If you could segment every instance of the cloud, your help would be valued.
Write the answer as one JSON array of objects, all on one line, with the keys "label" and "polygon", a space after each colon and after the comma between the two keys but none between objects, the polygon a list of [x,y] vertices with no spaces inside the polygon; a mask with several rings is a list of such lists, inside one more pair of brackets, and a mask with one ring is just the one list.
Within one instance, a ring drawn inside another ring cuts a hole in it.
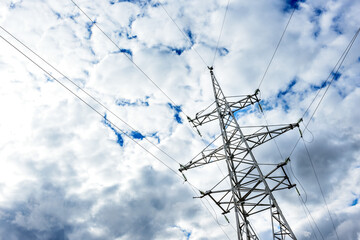
[{"label": "cloud", "polygon": [[[94,22],[89,21],[70,1],[4,1],[0,2],[0,24],[117,115],[104,108],[2,30],[0,34],[25,53],[105,117],[101,117],[0,39],[0,70],[2,78],[0,92],[0,108],[3,114],[0,123],[0,238],[15,239],[224,239],[226,231],[231,239],[236,238],[236,233],[210,199],[192,199],[196,194],[180,174],[176,175],[166,167],[159,160],[178,173],[179,163],[185,164],[220,134],[217,122],[199,127],[203,138],[187,123],[186,116],[192,117],[213,102],[213,91],[207,66],[212,64],[227,1],[160,1],[183,32],[184,36],[157,1],[77,1]],[[360,68],[358,38],[338,73],[334,73],[332,69],[360,24],[359,15],[360,3],[356,1],[231,1],[214,63],[214,72],[226,96],[254,94],[292,11],[295,12],[262,85],[260,86],[261,104],[269,124],[297,122],[319,90],[320,94],[303,119],[306,124],[329,83],[325,81],[329,75],[335,79],[306,130],[301,123],[305,140],[338,234],[343,239],[357,239],[360,233],[358,224],[360,187],[359,129],[357,125],[360,118],[357,104],[360,100],[359,80]],[[291,157],[292,172],[288,167],[290,178],[297,186],[303,197],[307,196],[307,205],[325,239],[337,239],[302,140]],[[275,193],[281,208],[299,239],[314,239],[314,234],[301,207],[295,189]],[[281,153],[271,141],[253,150],[259,162],[281,162],[289,155],[300,134],[296,129],[276,139]],[[188,180],[202,191],[208,190],[227,173],[226,165],[221,163],[184,172]],[[241,126],[266,123],[258,107],[254,105],[236,114]],[[266,240],[271,232],[266,215],[251,220],[260,236]],[[119,131],[116,126],[159,159],[153,157]],[[96,27],[95,22],[113,40],[116,46]],[[231,213],[226,215],[232,224],[235,216]],[[221,139],[212,146],[221,146]],[[161,148],[168,156],[154,146]],[[118,117],[130,125],[124,124]]]}]

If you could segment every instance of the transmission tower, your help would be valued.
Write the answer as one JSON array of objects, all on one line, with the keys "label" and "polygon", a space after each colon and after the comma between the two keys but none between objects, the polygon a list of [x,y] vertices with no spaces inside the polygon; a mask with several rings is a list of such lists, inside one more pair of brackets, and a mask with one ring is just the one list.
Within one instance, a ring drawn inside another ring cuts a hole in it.
[{"label": "transmission tower", "polygon": [[[213,72],[213,67],[209,67],[215,99],[215,107],[210,110],[205,110],[198,113],[194,119],[187,119],[192,123],[195,128],[204,124],[218,119],[221,131],[222,142],[222,146],[212,149],[206,148],[196,157],[188,163],[180,166],[180,172],[220,161],[225,161],[227,166],[228,174],[211,189],[205,192],[200,192],[202,197],[208,197],[213,200],[218,207],[222,210],[224,215],[234,210],[235,214],[237,234],[238,240],[257,240],[259,239],[250,222],[249,218],[264,211],[269,210],[271,214],[272,232],[273,239],[296,239],[294,234],[283,214],[272,192],[293,187],[296,185],[291,183],[284,169],[289,159],[277,164],[266,164],[268,172],[264,173],[254,156],[252,150],[256,147],[282,134],[299,126],[299,123],[282,125],[270,125],[253,127],[254,132],[250,134],[244,134],[235,117],[236,112],[260,101],[258,97],[259,89],[254,93],[236,101],[230,101],[230,99],[226,98]],[[222,184],[226,179],[230,179],[230,188]]]}]

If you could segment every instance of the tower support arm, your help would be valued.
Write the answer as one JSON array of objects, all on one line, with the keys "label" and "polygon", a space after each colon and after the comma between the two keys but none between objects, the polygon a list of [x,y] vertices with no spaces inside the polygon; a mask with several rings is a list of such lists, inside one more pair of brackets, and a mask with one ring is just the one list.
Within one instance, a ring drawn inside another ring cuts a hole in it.
[{"label": "tower support arm", "polygon": [[[217,106],[216,106],[209,111],[206,110],[213,106],[213,104],[210,105],[210,106],[196,114],[194,119],[188,118],[189,122],[196,128],[199,126],[218,119]],[[236,101],[227,102],[232,112],[234,113],[251,105],[260,101],[259,97],[258,99],[259,90],[256,90],[254,94],[244,97]]]},{"label": "tower support arm", "polygon": [[192,160],[186,164],[185,165],[181,165],[179,169],[180,172],[193,168],[205,165],[209,163],[215,162],[218,161],[225,160],[226,158],[225,154],[223,152],[223,146],[221,146],[215,149],[205,149]]},{"label": "tower support arm", "polygon": [[[282,127],[277,128],[273,129],[267,126],[265,126],[261,128],[257,131],[251,134],[248,134],[244,135],[245,138],[251,149],[252,149],[279,136],[297,127],[299,127],[299,123],[292,123],[294,124],[289,124]],[[241,142],[241,137],[240,140]]]}]

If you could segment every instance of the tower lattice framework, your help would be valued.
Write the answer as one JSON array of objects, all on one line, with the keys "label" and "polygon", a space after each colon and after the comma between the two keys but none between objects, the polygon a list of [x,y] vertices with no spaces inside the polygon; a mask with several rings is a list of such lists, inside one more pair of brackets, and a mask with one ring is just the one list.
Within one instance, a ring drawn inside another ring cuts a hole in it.
[{"label": "tower lattice framework", "polygon": [[[234,209],[235,214],[237,234],[238,240],[255,240],[259,239],[250,222],[249,217],[260,213],[264,211],[270,211],[273,239],[296,239],[294,234],[283,214],[272,192],[293,187],[296,185],[291,183],[284,169],[288,159],[278,164],[271,164],[271,169],[264,173],[254,156],[252,150],[256,147],[282,134],[299,126],[299,123],[282,125],[270,125],[254,127],[254,132],[250,134],[244,134],[237,121],[235,116],[236,112],[260,101],[258,97],[258,89],[253,95],[249,95],[236,101],[231,101],[226,98],[214,74],[212,67],[209,66],[215,99],[215,108],[208,110],[199,112],[194,119],[187,119],[192,123],[195,128],[204,124],[218,119],[221,131],[221,136],[223,141],[223,145],[214,149],[206,148],[196,157],[188,163],[180,167],[181,172],[215,162],[220,161],[225,161],[229,173],[212,188],[205,192],[200,192],[202,197],[210,197],[225,215]],[[225,188],[221,183],[228,180],[230,180],[230,187]]]}]

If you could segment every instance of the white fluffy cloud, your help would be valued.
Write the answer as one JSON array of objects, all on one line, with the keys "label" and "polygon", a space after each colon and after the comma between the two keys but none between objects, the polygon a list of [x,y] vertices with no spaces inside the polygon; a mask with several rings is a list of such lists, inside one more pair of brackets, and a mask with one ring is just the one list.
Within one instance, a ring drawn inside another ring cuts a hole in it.
[{"label": "white fluffy cloud", "polygon": [[[185,114],[192,116],[213,102],[210,77],[205,63],[211,66],[225,10],[228,0],[194,1],[160,1],[183,32],[179,31],[158,2],[142,0],[75,1],[115,43],[110,41],[71,1],[25,0],[14,1],[6,0],[0,2],[0,25],[36,52],[131,126],[127,125],[71,83],[0,28],[0,35],[22,51],[100,113],[107,115],[105,120],[0,38],[0,71],[1,75],[0,104],[1,115],[0,130],[0,239],[214,239],[235,238],[236,233],[210,201],[195,199],[191,187],[158,160],[177,172],[178,163],[185,164],[219,134],[217,123],[200,129],[204,137],[200,138],[187,122]],[[293,8],[298,5],[287,31],[261,87],[261,93],[268,123],[296,122],[302,115],[319,89],[324,93],[325,88],[323,84],[360,24],[360,2],[348,0],[340,1],[262,1],[230,1],[229,7],[214,65],[216,75],[226,95],[253,94],[259,83]],[[360,234],[358,223],[360,190],[359,113],[357,109],[360,98],[360,46],[357,40],[340,70],[341,77],[334,81],[304,136],[338,234],[341,239],[358,239]],[[292,156],[290,178],[297,183],[311,213],[325,239],[337,239],[304,147],[301,140]],[[313,232],[294,189],[275,194],[298,239],[322,238],[317,229]],[[206,190],[226,169],[220,164],[185,172],[189,181],[202,190]],[[267,143],[253,151],[259,161],[282,161],[273,143]],[[283,158],[289,155],[299,135],[296,130],[277,139]],[[253,220],[260,239],[268,239],[270,228],[266,216]],[[238,117],[241,125],[261,124],[265,122],[254,107],[254,111]],[[141,147],[125,136],[131,136]],[[295,179],[296,175],[307,194]],[[304,117],[305,124],[309,119],[309,114]]]}]

